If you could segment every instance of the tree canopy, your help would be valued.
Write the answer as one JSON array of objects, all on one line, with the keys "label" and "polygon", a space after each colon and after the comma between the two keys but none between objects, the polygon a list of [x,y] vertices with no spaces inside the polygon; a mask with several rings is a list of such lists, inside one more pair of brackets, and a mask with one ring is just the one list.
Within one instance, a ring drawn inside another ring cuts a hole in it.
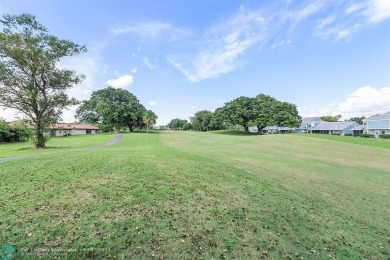
[{"label": "tree canopy", "polygon": [[237,124],[243,126],[245,133],[248,133],[249,131],[250,122],[252,122],[255,120],[255,116],[254,103],[252,98],[242,96],[231,101],[226,103],[219,112],[223,120],[227,121],[229,123],[233,124]]},{"label": "tree canopy", "polygon": [[364,116],[360,117],[353,117],[348,120],[349,121],[354,121],[358,123],[359,125],[363,125],[363,121],[367,118]]},{"label": "tree canopy", "polygon": [[146,126],[147,131],[148,133],[149,126],[155,124],[158,117],[157,116],[153,111],[149,110],[145,111],[144,111],[142,116],[143,122]]},{"label": "tree canopy", "polygon": [[327,122],[337,122],[341,117],[341,115],[337,115],[335,116],[321,116],[320,119]]},{"label": "tree canopy", "polygon": [[44,135],[45,129],[51,124],[57,122],[61,115],[62,110],[78,102],[74,99],[68,97],[65,91],[84,80],[84,75],[77,75],[74,71],[66,69],[60,69],[55,65],[61,58],[78,54],[86,51],[86,47],[77,44],[69,40],[63,40],[59,39],[55,36],[49,34],[47,28],[38,22],[34,16],[29,14],[13,15],[6,14],[0,19],[3,29],[0,33],[0,83],[0,106],[15,109],[26,116],[32,121],[35,128],[36,142],[36,147],[44,147],[46,139]]},{"label": "tree canopy", "polygon": [[298,113],[297,107],[293,104],[286,102],[282,102],[268,95],[260,94],[253,98],[242,96],[226,103],[223,107],[217,109],[214,113],[213,119],[220,128],[224,122],[235,125],[241,125],[244,129],[245,133],[249,133],[249,126],[256,126],[260,134],[263,128],[274,125],[284,127],[296,127],[300,125],[301,119]]},{"label": "tree canopy", "polygon": [[124,127],[128,127],[131,132],[137,127],[142,128],[144,124],[144,113],[146,110],[136,97],[136,96],[126,90],[107,87],[108,88],[98,90],[93,92],[89,100],[84,100],[76,112],[76,118],[83,122],[98,124],[104,129],[110,131],[115,130],[119,130]]},{"label": "tree canopy", "polygon": [[168,125],[169,128],[173,130],[179,130],[183,129],[186,124],[188,123],[188,121],[183,119],[175,118],[176,119],[172,119]]}]

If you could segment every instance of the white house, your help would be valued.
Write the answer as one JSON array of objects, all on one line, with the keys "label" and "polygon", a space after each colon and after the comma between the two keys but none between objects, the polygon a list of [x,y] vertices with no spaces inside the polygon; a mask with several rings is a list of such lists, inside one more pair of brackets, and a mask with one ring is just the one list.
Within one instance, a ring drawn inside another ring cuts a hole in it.
[{"label": "white house", "polygon": [[51,135],[54,136],[58,136],[77,135],[90,134],[94,134],[99,132],[99,128],[95,126],[88,124],[84,124],[64,123],[56,123],[58,124],[54,124],[51,128]]},{"label": "white house", "polygon": [[376,136],[374,137],[379,137],[380,134],[390,134],[390,110],[389,112],[376,116],[366,119],[367,127],[367,133]]}]

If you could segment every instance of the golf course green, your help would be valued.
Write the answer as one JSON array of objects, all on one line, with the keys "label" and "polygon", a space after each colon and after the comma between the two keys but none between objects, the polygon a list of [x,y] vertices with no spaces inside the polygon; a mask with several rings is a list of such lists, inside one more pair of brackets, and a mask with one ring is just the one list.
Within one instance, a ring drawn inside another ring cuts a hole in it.
[{"label": "golf course green", "polygon": [[25,144],[0,144],[0,158],[40,153],[37,155],[0,163],[0,248],[8,243],[17,250],[15,259],[78,259],[82,258],[115,259],[139,258],[144,259],[320,259],[389,259],[390,252],[390,141],[369,139],[360,144],[359,138],[345,140],[319,138],[301,134],[245,135],[232,131],[204,132],[165,131],[145,133],[127,133],[119,144],[95,149],[76,150],[82,147],[94,146],[109,142],[115,135],[95,135],[52,138],[46,145],[56,148],[36,151]]}]

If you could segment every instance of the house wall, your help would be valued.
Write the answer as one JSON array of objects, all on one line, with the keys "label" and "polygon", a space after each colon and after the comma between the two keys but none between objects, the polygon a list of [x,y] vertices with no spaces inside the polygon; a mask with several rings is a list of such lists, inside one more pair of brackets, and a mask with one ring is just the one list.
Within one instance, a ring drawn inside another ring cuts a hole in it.
[{"label": "house wall", "polygon": [[367,120],[367,133],[375,136],[376,137],[377,137],[384,132],[386,134],[390,134],[390,120],[386,119],[388,120]]},{"label": "house wall", "polygon": [[368,129],[367,133],[376,136],[374,137],[379,137],[380,133],[381,135],[383,131],[386,134],[390,134],[390,129]]},{"label": "house wall", "polygon": [[305,123],[301,123],[301,124],[298,128],[294,129],[294,132],[302,133],[306,133],[311,132],[311,129],[315,127],[315,126],[319,123],[321,122],[314,121],[313,122]]},{"label": "house wall", "polygon": [[353,134],[353,133],[352,129],[356,127],[357,126],[359,125],[356,123],[353,124],[344,129],[341,134],[343,136],[346,134]]},{"label": "house wall", "polygon": [[[59,130],[55,130],[54,135],[55,136],[62,136],[70,134],[71,135],[82,135],[86,134],[86,130],[84,129],[85,130],[76,129],[66,130],[63,129]],[[96,133],[96,130],[92,130],[91,133]]]},{"label": "house wall", "polygon": [[367,120],[367,128],[372,129],[390,129],[390,120]]}]

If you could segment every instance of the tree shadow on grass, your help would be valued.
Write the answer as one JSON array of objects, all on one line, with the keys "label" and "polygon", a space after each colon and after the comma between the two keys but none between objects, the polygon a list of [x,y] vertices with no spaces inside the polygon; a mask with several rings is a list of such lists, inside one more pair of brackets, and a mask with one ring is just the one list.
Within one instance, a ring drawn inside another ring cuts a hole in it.
[{"label": "tree shadow on grass", "polygon": [[47,150],[58,149],[62,149],[71,148],[71,146],[47,146],[43,148],[29,147],[27,147],[18,149],[18,151],[27,151],[32,150],[30,151],[34,150],[36,151],[39,150]]},{"label": "tree shadow on grass", "polygon": [[240,130],[220,130],[216,131],[212,131],[209,133],[224,135],[242,136],[254,136],[265,135],[263,134],[255,133],[249,132],[251,133],[245,133],[244,131]]},{"label": "tree shadow on grass", "polygon": [[146,134],[158,134],[161,132],[157,130],[149,130],[148,132],[145,130],[135,130],[137,131],[129,132],[124,132],[122,133],[131,134],[137,134],[141,133]]}]

